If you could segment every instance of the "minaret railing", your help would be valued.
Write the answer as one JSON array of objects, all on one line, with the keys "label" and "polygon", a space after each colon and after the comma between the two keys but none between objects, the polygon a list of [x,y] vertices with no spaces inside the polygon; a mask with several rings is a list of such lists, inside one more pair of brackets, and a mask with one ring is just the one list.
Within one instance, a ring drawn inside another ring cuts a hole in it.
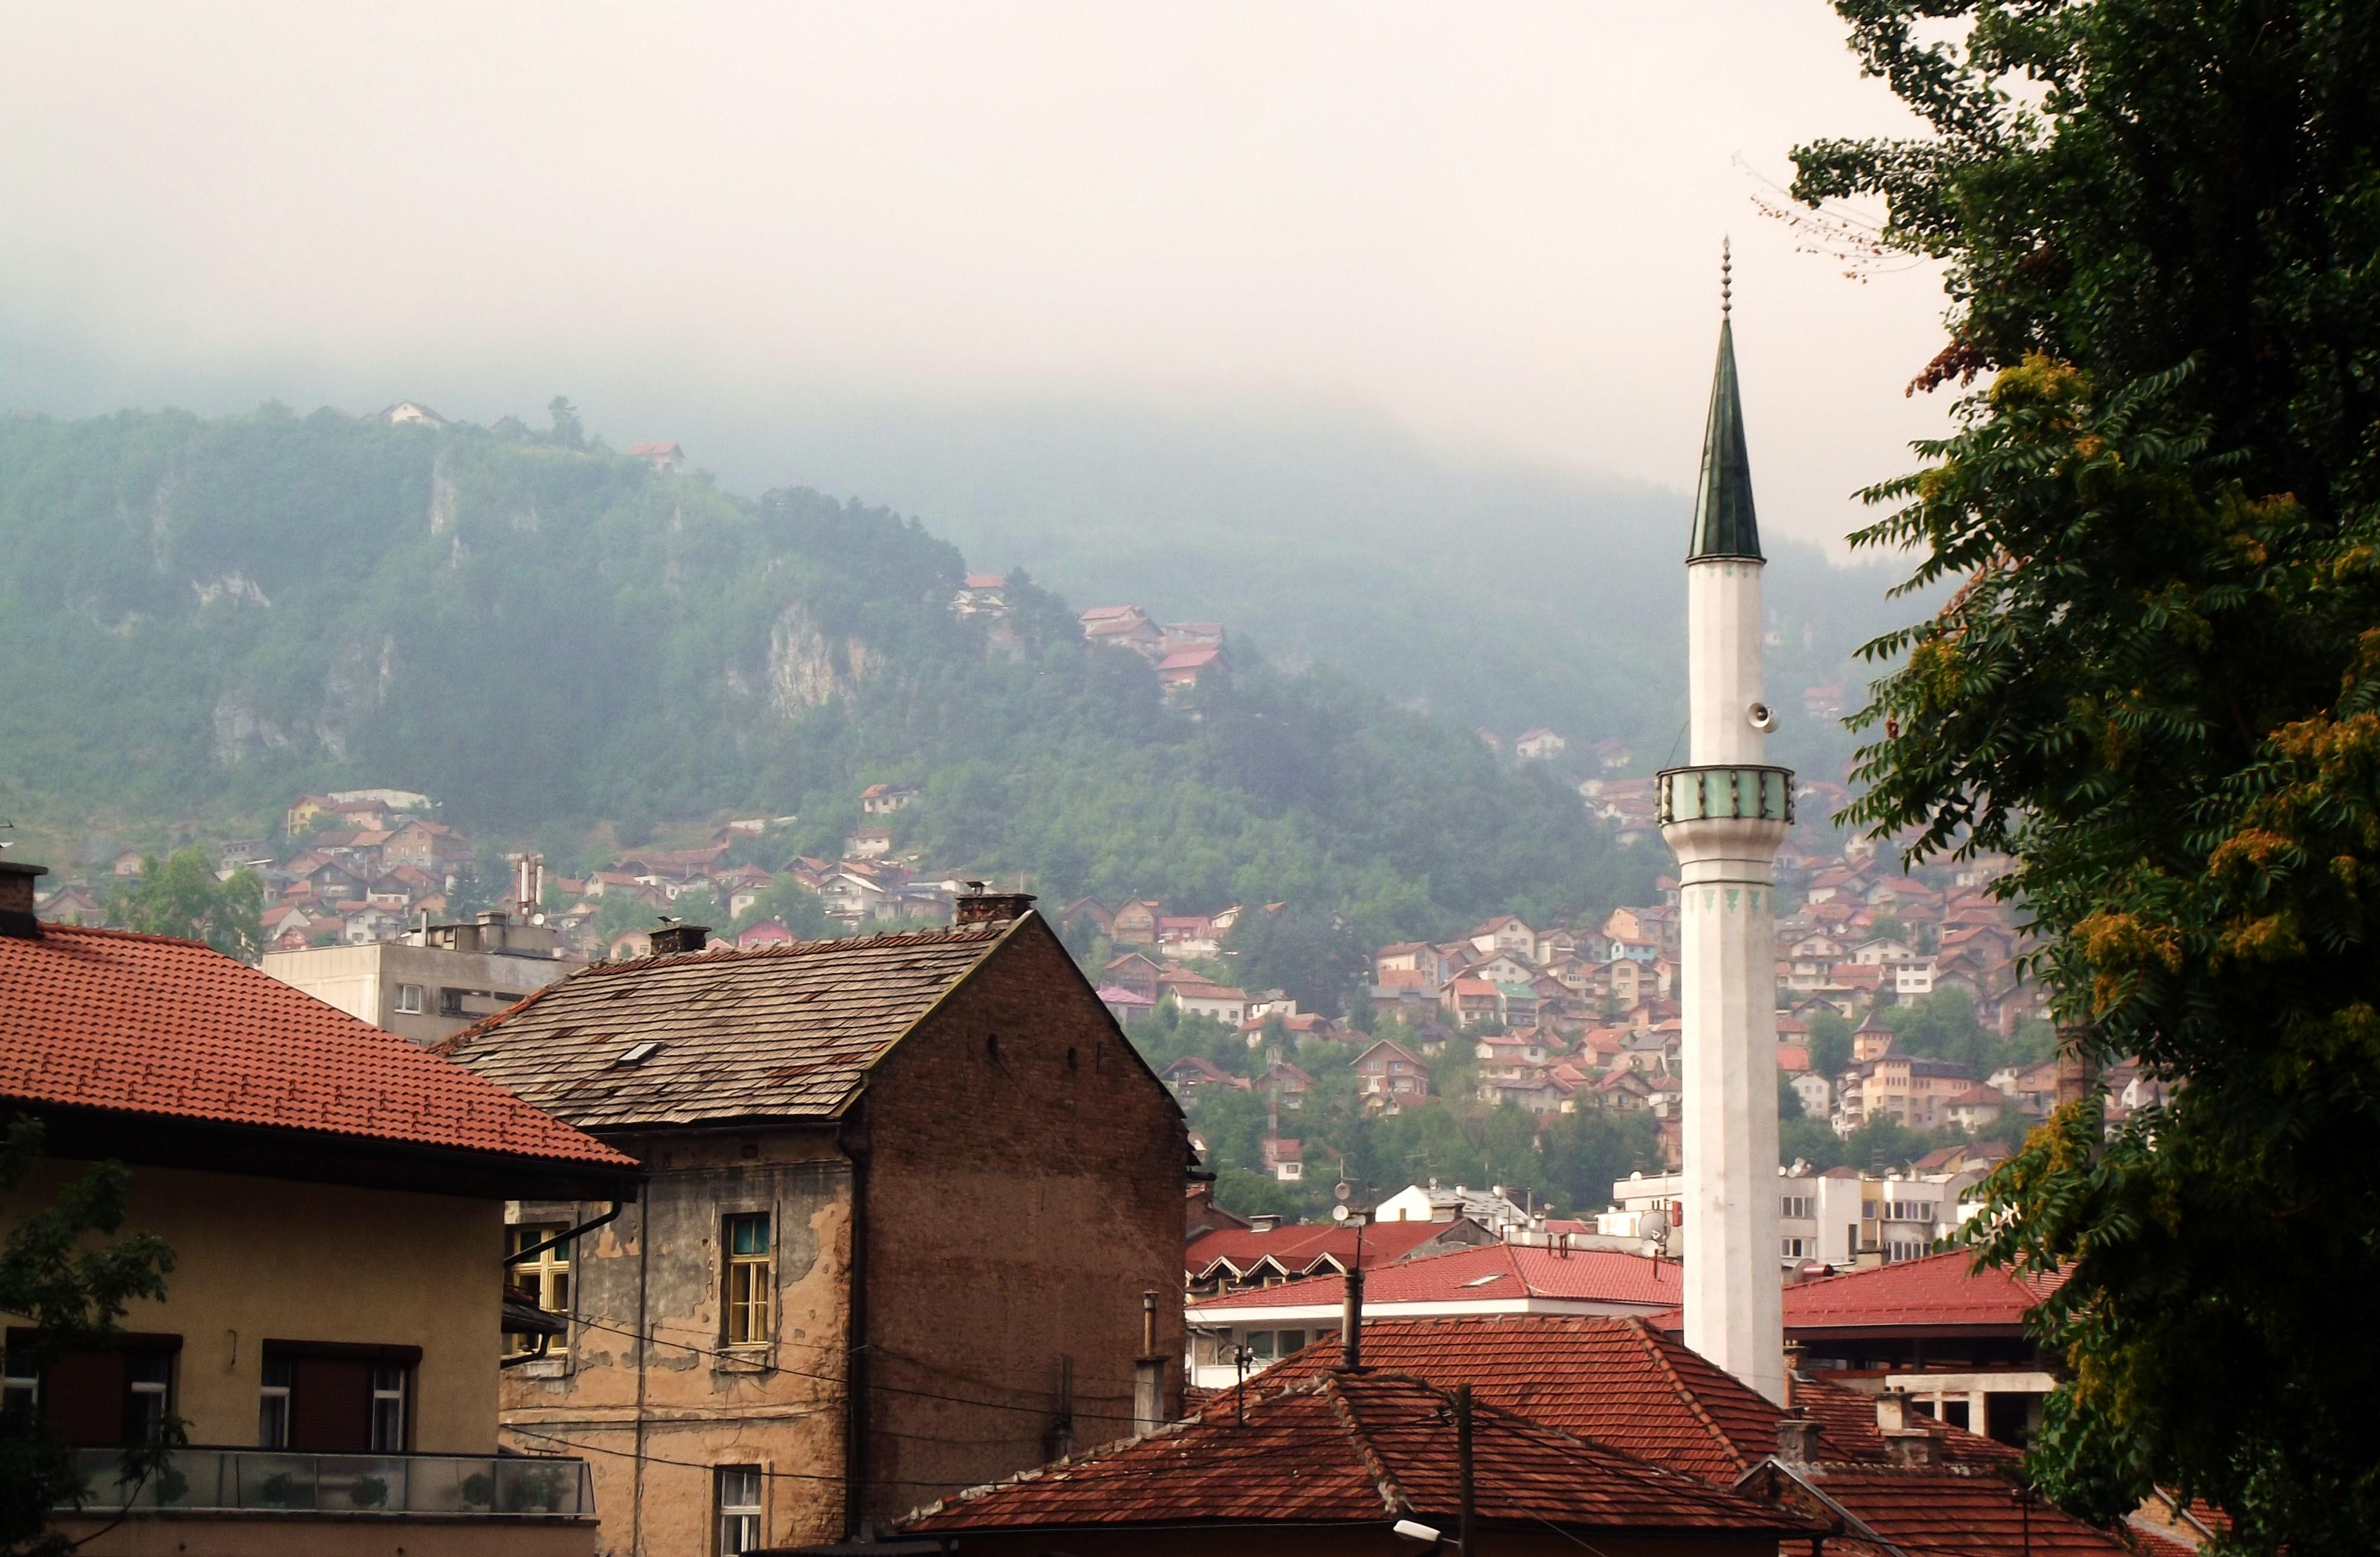
[{"label": "minaret railing", "polygon": [[1658,777],[1657,821],[1659,825],[1710,820],[1733,819],[1780,822],[1790,826],[1795,821],[1792,773],[1789,769],[1775,766],[1733,764],[1679,767],[1659,771]]}]

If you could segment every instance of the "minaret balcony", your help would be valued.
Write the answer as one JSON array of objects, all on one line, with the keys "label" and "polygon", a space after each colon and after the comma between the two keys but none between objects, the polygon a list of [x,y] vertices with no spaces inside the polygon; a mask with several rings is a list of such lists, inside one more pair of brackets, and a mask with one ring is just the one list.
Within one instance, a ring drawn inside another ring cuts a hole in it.
[{"label": "minaret balcony", "polygon": [[1710,821],[1735,820],[1773,822],[1790,826],[1794,821],[1793,782],[1790,769],[1755,765],[1709,765],[1665,769],[1658,773],[1657,821],[1660,826]]}]

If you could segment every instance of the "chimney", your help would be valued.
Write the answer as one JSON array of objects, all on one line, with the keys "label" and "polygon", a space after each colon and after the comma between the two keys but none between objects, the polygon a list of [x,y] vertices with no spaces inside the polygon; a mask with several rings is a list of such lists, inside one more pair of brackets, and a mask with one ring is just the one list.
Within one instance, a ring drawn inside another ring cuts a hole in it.
[{"label": "chimney", "polygon": [[1912,1396],[1906,1389],[1888,1388],[1876,1396],[1876,1417],[1878,1429],[1884,1439],[1888,1461],[1895,1466],[1931,1466],[1939,1463],[1939,1436],[1929,1421],[1923,1424],[1912,1408]]},{"label": "chimney", "polygon": [[655,956],[704,950],[708,943],[710,927],[693,924],[677,924],[659,927],[650,931],[650,953]]},{"label": "chimney", "polygon": [[1278,1228],[1281,1219],[1280,1213],[1251,1213],[1248,1218],[1250,1230],[1261,1233],[1270,1233]]},{"label": "chimney", "polygon": [[1361,1266],[1348,1270],[1345,1275],[1342,1311],[1342,1368],[1351,1371],[1361,1369],[1361,1332],[1365,1274]]},{"label": "chimney", "polygon": [[1143,1297],[1143,1352],[1135,1362],[1134,1417],[1135,1436],[1147,1436],[1164,1425],[1163,1395],[1167,1360],[1157,1349],[1157,1292],[1146,1291]]},{"label": "chimney", "polygon": [[1036,894],[1022,893],[1003,894],[979,890],[972,890],[954,898],[953,925],[959,927],[1015,919],[1022,917],[1036,901]]},{"label": "chimney", "polygon": [[1906,1430],[1911,1427],[1910,1417],[1911,1393],[1906,1390],[1889,1387],[1879,1393],[1876,1400],[1876,1424],[1880,1431],[1888,1432]]},{"label": "chimney", "polygon": [[1798,1409],[1779,1419],[1777,1426],[1778,1441],[1777,1457],[1781,1464],[1793,1468],[1808,1468],[1817,1465],[1820,1425]]},{"label": "chimney", "polygon": [[0,861],[0,936],[22,939],[39,938],[41,931],[34,915],[34,894],[36,879],[47,873],[46,868],[39,865]]}]

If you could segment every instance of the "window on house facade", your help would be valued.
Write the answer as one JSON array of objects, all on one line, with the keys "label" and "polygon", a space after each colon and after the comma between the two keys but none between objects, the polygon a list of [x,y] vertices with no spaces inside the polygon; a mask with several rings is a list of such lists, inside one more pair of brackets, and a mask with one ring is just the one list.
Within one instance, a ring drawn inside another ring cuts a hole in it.
[{"label": "window on house facade", "polygon": [[30,1330],[14,1329],[7,1332],[5,1397],[7,1407],[28,1410],[66,1442],[79,1448],[114,1447],[154,1439],[173,1407],[176,1361],[181,1338],[169,1335],[127,1335],[115,1344],[69,1352],[37,1368],[30,1355],[35,1334]]},{"label": "window on house facade", "polygon": [[260,1448],[276,1450],[287,1449],[290,1440],[290,1413],[293,1364],[288,1356],[268,1356],[263,1360],[260,1393],[260,1421],[258,1441]]},{"label": "window on house facade", "polygon": [[1805,1220],[1813,1216],[1813,1198],[1805,1196],[1780,1196],[1780,1215],[1785,1218]]},{"label": "window on house facade", "polygon": [[765,1344],[771,1336],[771,1219],[766,1212],[726,1217],[722,1242],[725,1249],[725,1340],[731,1346]]},{"label": "window on house facade", "polygon": [[716,1473],[717,1547],[718,1557],[734,1557],[760,1548],[762,1538],[762,1472],[758,1466],[729,1466],[719,1467]]},{"label": "window on house facade", "polygon": [[370,1447],[374,1453],[396,1454],[404,1452],[407,1446],[407,1401],[409,1369],[395,1365],[377,1365],[370,1370]]},{"label": "window on house facade", "polygon": [[424,1007],[424,991],[422,985],[408,983],[399,983],[395,986],[394,996],[394,1010],[399,1014],[420,1014]]},{"label": "window on house facade", "polygon": [[[571,1263],[575,1244],[563,1244],[543,1251],[525,1261],[504,1265],[505,1283],[526,1289],[540,1310],[566,1317],[571,1313]],[[507,1229],[506,1254],[513,1257],[553,1238],[566,1229],[558,1225],[519,1225]],[[507,1335],[506,1350],[516,1355],[535,1350],[535,1336]]]},{"label": "window on house facade", "polygon": [[1781,1254],[1784,1258],[1798,1259],[1806,1257],[1811,1251],[1813,1241],[1799,1237],[1786,1237],[1781,1239]]},{"label": "window on house facade", "polygon": [[1929,1245],[1924,1242],[1905,1240],[1891,1240],[1886,1245],[1885,1257],[1888,1263],[1912,1260],[1924,1257],[1929,1250]]},{"label": "window on house facade", "polygon": [[40,1381],[38,1371],[32,1366],[30,1348],[22,1344],[7,1346],[4,1360],[0,1360],[0,1410],[32,1413],[39,1409]]}]

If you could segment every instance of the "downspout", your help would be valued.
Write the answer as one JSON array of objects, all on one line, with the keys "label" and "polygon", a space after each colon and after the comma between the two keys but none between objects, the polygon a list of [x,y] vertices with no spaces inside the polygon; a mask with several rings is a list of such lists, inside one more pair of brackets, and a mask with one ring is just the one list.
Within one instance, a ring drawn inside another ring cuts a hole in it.
[{"label": "downspout", "polygon": [[632,1514],[631,1557],[643,1557],[642,1514],[645,1500],[648,1368],[650,1349],[649,1323],[650,1210],[640,1210],[638,1235],[638,1279],[636,1356],[635,1425],[633,1441],[635,1504]]}]

